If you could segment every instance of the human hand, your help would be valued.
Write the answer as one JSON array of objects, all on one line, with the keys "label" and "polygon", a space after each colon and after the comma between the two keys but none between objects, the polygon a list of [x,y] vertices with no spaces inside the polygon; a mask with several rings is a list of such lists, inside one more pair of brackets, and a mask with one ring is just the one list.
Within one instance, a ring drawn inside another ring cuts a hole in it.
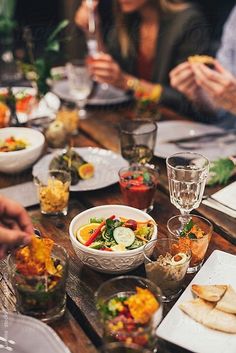
[{"label": "human hand", "polygon": [[101,53],[100,53],[95,56],[92,57],[92,59],[88,60],[88,67],[91,74],[92,75],[94,80],[100,83],[106,83],[122,89],[125,89],[125,75],[122,71],[120,67],[109,54]]},{"label": "human hand", "polygon": [[189,100],[194,101],[194,102],[198,100],[198,86],[196,82],[194,73],[192,67],[190,63],[186,61],[186,62],[180,64],[171,71],[169,75],[170,75],[170,80],[171,86],[186,96]]},{"label": "human hand", "polygon": [[2,196],[0,196],[0,259],[6,256],[7,252],[18,246],[27,244],[30,240],[33,233],[34,233],[33,226],[29,217],[27,213],[23,207],[17,203],[13,201]]},{"label": "human hand", "polygon": [[[89,13],[90,9],[88,5],[88,1],[84,0],[83,0],[81,5],[77,10],[75,14],[75,18],[74,19],[77,26],[80,27],[83,31],[87,32],[89,28]],[[94,11],[96,18],[97,16],[96,20],[98,21],[98,16],[96,11],[99,1],[100,0],[93,0],[93,6],[92,10]]]},{"label": "human hand", "polygon": [[222,65],[215,59],[215,70],[210,69],[205,65],[196,63],[191,66],[193,70],[195,75],[196,82],[198,86],[202,88],[210,98],[213,105],[217,108],[222,108],[235,114],[236,114],[236,78],[228,70],[224,69]]}]

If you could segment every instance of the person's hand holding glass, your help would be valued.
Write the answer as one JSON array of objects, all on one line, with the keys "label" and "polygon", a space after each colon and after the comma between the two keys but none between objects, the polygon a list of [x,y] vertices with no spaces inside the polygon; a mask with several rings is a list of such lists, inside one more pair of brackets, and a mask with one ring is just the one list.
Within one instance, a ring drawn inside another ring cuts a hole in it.
[{"label": "person's hand holding glass", "polygon": [[156,123],[151,121],[145,120],[130,120],[120,123],[120,139],[121,153],[124,158],[129,161],[130,164],[145,164],[150,162],[153,156],[156,139],[157,133],[157,127]]},{"label": "person's hand holding glass", "polygon": [[201,202],[204,191],[206,181],[208,176],[209,168],[209,162],[207,158],[202,155],[197,153],[187,152],[173,154],[168,157],[166,161],[169,186],[170,197],[171,203],[175,205],[175,207],[179,209],[182,215],[187,215],[194,209],[198,208]]},{"label": "person's hand holding glass", "polygon": [[78,60],[76,61],[70,62],[66,64],[67,75],[69,82],[70,92],[78,106],[79,112],[79,118],[81,119],[86,118],[86,114],[85,107],[88,97],[92,90],[93,82],[89,73],[87,66],[83,60]]}]

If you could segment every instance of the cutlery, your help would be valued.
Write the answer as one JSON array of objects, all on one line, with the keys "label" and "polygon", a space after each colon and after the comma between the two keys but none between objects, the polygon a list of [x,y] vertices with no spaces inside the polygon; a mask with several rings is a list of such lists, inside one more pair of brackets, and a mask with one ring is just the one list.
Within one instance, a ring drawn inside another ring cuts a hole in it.
[{"label": "cutlery", "polygon": [[226,130],[214,132],[206,133],[201,135],[193,136],[189,136],[182,138],[172,140],[168,140],[164,142],[166,143],[170,143],[174,144],[190,142],[195,142],[193,141],[200,142],[208,142],[214,139],[215,138],[227,136],[231,134],[232,134],[236,135],[236,129],[232,129],[230,130]]},{"label": "cutlery", "polygon": [[86,0],[87,5],[89,10],[88,19],[88,28],[90,33],[94,33],[96,28],[95,25],[95,17],[93,7],[93,0]]}]

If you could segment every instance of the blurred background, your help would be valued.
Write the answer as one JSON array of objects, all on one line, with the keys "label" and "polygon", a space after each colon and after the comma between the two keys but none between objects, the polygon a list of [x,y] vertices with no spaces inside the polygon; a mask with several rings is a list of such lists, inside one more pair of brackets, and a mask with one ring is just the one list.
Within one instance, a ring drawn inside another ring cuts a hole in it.
[{"label": "blurred background", "polygon": [[[71,40],[63,44],[63,55],[57,58],[59,64],[63,62],[69,57],[81,56],[86,49],[83,35],[81,31],[77,29],[73,22],[75,11],[82,0],[42,0],[38,1],[26,0],[16,0],[16,6],[14,15],[17,25],[15,28],[15,45],[16,55],[20,56],[24,55],[22,48],[24,48],[24,42],[22,36],[23,30],[26,26],[30,28],[33,36],[36,55],[40,54],[44,47],[46,39],[51,31],[62,19],[67,18],[70,20],[70,24],[65,31],[67,36],[70,36]],[[210,29],[212,41],[212,51],[216,50],[218,47],[223,25],[230,11],[235,3],[235,0],[190,0],[199,5],[202,9],[208,21]],[[100,0],[100,10],[102,15],[105,19],[107,28],[104,31],[112,24],[111,11],[112,0]],[[0,0],[0,4],[5,0]]]}]

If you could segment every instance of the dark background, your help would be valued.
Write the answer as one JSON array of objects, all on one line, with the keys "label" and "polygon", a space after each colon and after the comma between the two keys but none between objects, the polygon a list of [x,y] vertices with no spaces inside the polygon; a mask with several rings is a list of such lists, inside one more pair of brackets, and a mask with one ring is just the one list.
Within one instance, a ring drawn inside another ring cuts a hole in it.
[{"label": "dark background", "polygon": [[[79,52],[84,50],[83,34],[77,29],[73,23],[73,19],[75,10],[79,4],[81,0],[40,0],[36,1],[30,0],[18,0],[16,11],[16,19],[18,23],[18,28],[16,32],[16,46],[22,46],[22,28],[27,25],[31,28],[35,42],[35,50],[38,55],[41,52],[48,35],[61,19],[68,18],[71,20],[71,24],[67,31],[67,32],[73,39],[64,49],[65,57],[79,55]],[[216,50],[219,44],[222,31],[222,27],[232,8],[235,4],[235,0],[188,0],[191,2],[198,4],[202,9],[208,21],[212,40],[212,47]],[[111,21],[110,8],[112,0],[100,0],[100,8],[102,15],[108,26]],[[58,58],[59,61],[63,59],[62,58]]]}]

